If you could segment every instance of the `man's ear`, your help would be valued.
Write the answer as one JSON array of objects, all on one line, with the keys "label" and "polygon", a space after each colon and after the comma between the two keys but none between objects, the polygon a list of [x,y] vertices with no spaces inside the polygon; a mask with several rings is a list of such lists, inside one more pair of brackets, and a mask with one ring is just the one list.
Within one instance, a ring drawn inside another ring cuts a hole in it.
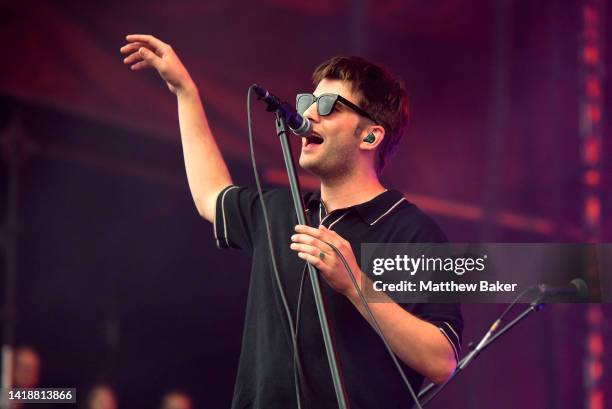
[{"label": "man's ear", "polygon": [[375,150],[380,144],[384,138],[385,134],[385,131],[383,127],[379,125],[375,125],[365,129],[360,145],[360,149],[369,150]]}]

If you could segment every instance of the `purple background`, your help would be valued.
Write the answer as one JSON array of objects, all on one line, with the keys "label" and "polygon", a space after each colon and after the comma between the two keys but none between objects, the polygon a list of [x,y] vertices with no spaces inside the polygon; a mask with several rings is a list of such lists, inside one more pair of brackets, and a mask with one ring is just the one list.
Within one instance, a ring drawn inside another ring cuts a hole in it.
[{"label": "purple background", "polygon": [[[119,390],[121,407],[154,407],[163,391],[175,386],[186,387],[197,399],[198,407],[229,407],[238,357],[250,261],[241,254],[216,251],[211,226],[197,217],[184,176],[175,100],[154,72],[130,72],[119,53],[126,33],[153,33],[175,48],[199,85],[213,129],[236,182],[253,185],[246,136],[246,88],[255,81],[291,101],[296,92],[311,90],[310,75],[315,65],[336,54],[358,54],[384,64],[404,78],[411,100],[412,119],[408,134],[384,178],[386,184],[400,189],[438,221],[453,242],[577,242],[585,239],[582,224],[583,189],[579,131],[581,2],[450,0],[428,2],[389,0],[378,1],[270,0],[254,2],[194,1],[146,1],[93,3],[20,1],[0,4],[0,123],[3,137],[14,131],[24,137],[19,195],[17,282],[17,340],[35,345],[43,354],[43,386],[82,386],[103,378],[113,381]],[[584,351],[586,305],[553,305],[524,322],[479,358],[431,407],[474,408],[478,407],[584,408],[582,355]],[[255,115],[258,160],[268,185],[285,183],[282,160],[270,117],[258,108]],[[604,84],[604,135],[602,157],[602,241],[612,241],[611,146],[609,140],[610,81]],[[480,336],[505,306],[465,305],[464,345]],[[609,343],[611,308],[606,304],[604,339]],[[0,172],[3,199],[9,193],[5,166]],[[605,389],[612,390],[612,376],[604,374]],[[603,51],[604,62],[610,57],[610,41]],[[305,187],[316,186],[312,178],[304,178]],[[610,369],[608,350],[603,362]]]}]

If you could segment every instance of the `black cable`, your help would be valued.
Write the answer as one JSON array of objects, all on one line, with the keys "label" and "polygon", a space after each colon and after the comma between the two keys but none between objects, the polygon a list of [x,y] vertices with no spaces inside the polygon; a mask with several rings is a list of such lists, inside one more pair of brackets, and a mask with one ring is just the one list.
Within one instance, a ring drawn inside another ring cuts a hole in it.
[{"label": "black cable", "polygon": [[522,291],[508,306],[500,316],[498,319],[501,322],[503,319],[509,312],[518,302],[521,298],[528,293],[528,292],[533,291],[536,286],[530,286]]},{"label": "black cable", "polygon": [[[302,272],[299,286],[297,304],[296,308],[295,331],[295,345],[298,349],[298,339],[302,300],[303,288],[305,281],[308,264],[309,263],[305,262]],[[304,373],[300,371],[298,379],[303,387],[305,384],[304,377]],[[297,361],[294,357],[293,369],[294,371],[294,377],[298,369],[296,365]]]},{"label": "black cable", "polygon": [[462,370],[465,365],[479,353],[483,346],[495,332],[501,323],[503,319],[519,301],[522,297],[535,288],[534,286],[530,286],[519,293],[492,325],[490,327],[488,331],[485,335],[468,355],[463,358],[457,365],[457,370]]},{"label": "black cable", "polygon": [[290,328],[294,362],[294,382],[296,391],[297,407],[301,409],[301,395],[300,391],[301,373],[301,364],[299,358],[297,347],[297,341],[295,329],[283,287],[278,270],[276,261],[276,257],[273,246],[269,220],[267,210],[263,196],[263,192],[260,181],[255,157],[252,128],[251,113],[251,92],[254,86],[249,87],[247,95],[247,106],[248,128],[250,151],[255,180],[260,201],[262,208],[266,233],[275,280],[277,285],[287,319]]},{"label": "black cable", "polygon": [[302,271],[302,272],[298,293],[298,297],[296,311],[296,319],[295,323],[296,337],[298,336],[299,330],[299,322],[301,310],[301,303],[302,299],[303,287],[305,280],[308,263],[306,262]]},{"label": "black cable", "polygon": [[511,303],[507,307],[494,323],[490,327],[488,331],[485,335],[468,355],[466,356],[458,363],[457,368],[458,370],[462,370],[465,365],[476,356],[487,342],[492,335],[493,335],[504,318],[518,302],[518,301],[535,288],[535,286],[530,286],[519,293]]},{"label": "black cable", "polygon": [[343,264],[350,277],[363,305],[372,321],[375,331],[377,332],[386,348],[406,386],[410,393],[415,405],[418,409],[422,409],[419,401],[412,387],[398,361],[397,358],[389,345],[384,335],[361,290],[358,284],[354,274],[345,258],[338,248],[329,242],[324,242],[329,245],[340,258]]},{"label": "black cable", "polygon": [[[501,323],[503,319],[519,301],[522,298],[529,292],[533,290],[536,286],[530,286],[519,293],[503,312],[493,323],[487,332],[478,343],[474,345],[471,351],[457,363],[456,369],[452,376],[448,379],[423,401],[423,406],[427,405],[435,396],[471,362],[490,341],[491,338]],[[423,397],[436,387],[435,383],[430,383],[419,392],[418,396]]]}]

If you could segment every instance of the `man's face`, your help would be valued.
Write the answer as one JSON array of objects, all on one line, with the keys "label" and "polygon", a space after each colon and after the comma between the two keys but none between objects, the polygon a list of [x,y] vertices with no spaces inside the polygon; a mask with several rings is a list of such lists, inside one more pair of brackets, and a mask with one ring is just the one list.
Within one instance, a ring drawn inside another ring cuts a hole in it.
[{"label": "man's face", "polygon": [[[312,143],[308,138],[302,138],[302,147],[299,162],[301,167],[322,178],[335,178],[350,172],[354,167],[359,154],[360,137],[358,134],[361,117],[355,112],[340,102],[337,102],[333,111],[330,115],[320,116],[317,111],[316,103],[312,104],[303,114],[313,123],[313,135],[318,136],[324,140],[321,144]],[[349,83],[339,80],[323,79],[318,85],[313,93],[316,96],[326,93],[338,94],[358,105],[358,97],[352,93]]]}]

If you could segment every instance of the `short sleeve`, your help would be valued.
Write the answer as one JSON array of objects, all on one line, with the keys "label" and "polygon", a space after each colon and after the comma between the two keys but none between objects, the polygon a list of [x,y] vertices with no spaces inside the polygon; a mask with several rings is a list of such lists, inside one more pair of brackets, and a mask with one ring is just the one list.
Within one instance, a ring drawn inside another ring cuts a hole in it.
[{"label": "short sleeve", "polygon": [[411,313],[421,319],[430,323],[438,328],[452,346],[457,362],[459,362],[459,357],[461,352],[461,348],[463,327],[463,322],[460,304],[452,303],[423,303],[421,304],[414,304],[414,308]]},{"label": "short sleeve", "polygon": [[[416,303],[407,307],[413,315],[436,326],[449,342],[453,349],[455,357],[458,363],[461,350],[462,337],[463,327],[463,320],[460,303]],[[412,236],[409,241],[415,243],[425,243],[426,247],[430,244],[437,244],[448,243],[448,239],[444,233],[434,221],[421,212],[414,224],[416,228]],[[428,249],[424,249],[423,254],[438,254],[448,250],[443,246],[432,246]]]},{"label": "short sleeve", "polygon": [[[214,224],[214,233],[217,246],[222,249],[227,248],[242,249],[252,254],[258,232],[263,232],[263,213],[260,199],[257,190],[231,185],[221,191],[217,197]],[[285,207],[291,198],[283,189],[275,189],[263,192],[263,196],[271,223],[275,224],[276,220],[272,215],[277,214],[277,209]]]}]

